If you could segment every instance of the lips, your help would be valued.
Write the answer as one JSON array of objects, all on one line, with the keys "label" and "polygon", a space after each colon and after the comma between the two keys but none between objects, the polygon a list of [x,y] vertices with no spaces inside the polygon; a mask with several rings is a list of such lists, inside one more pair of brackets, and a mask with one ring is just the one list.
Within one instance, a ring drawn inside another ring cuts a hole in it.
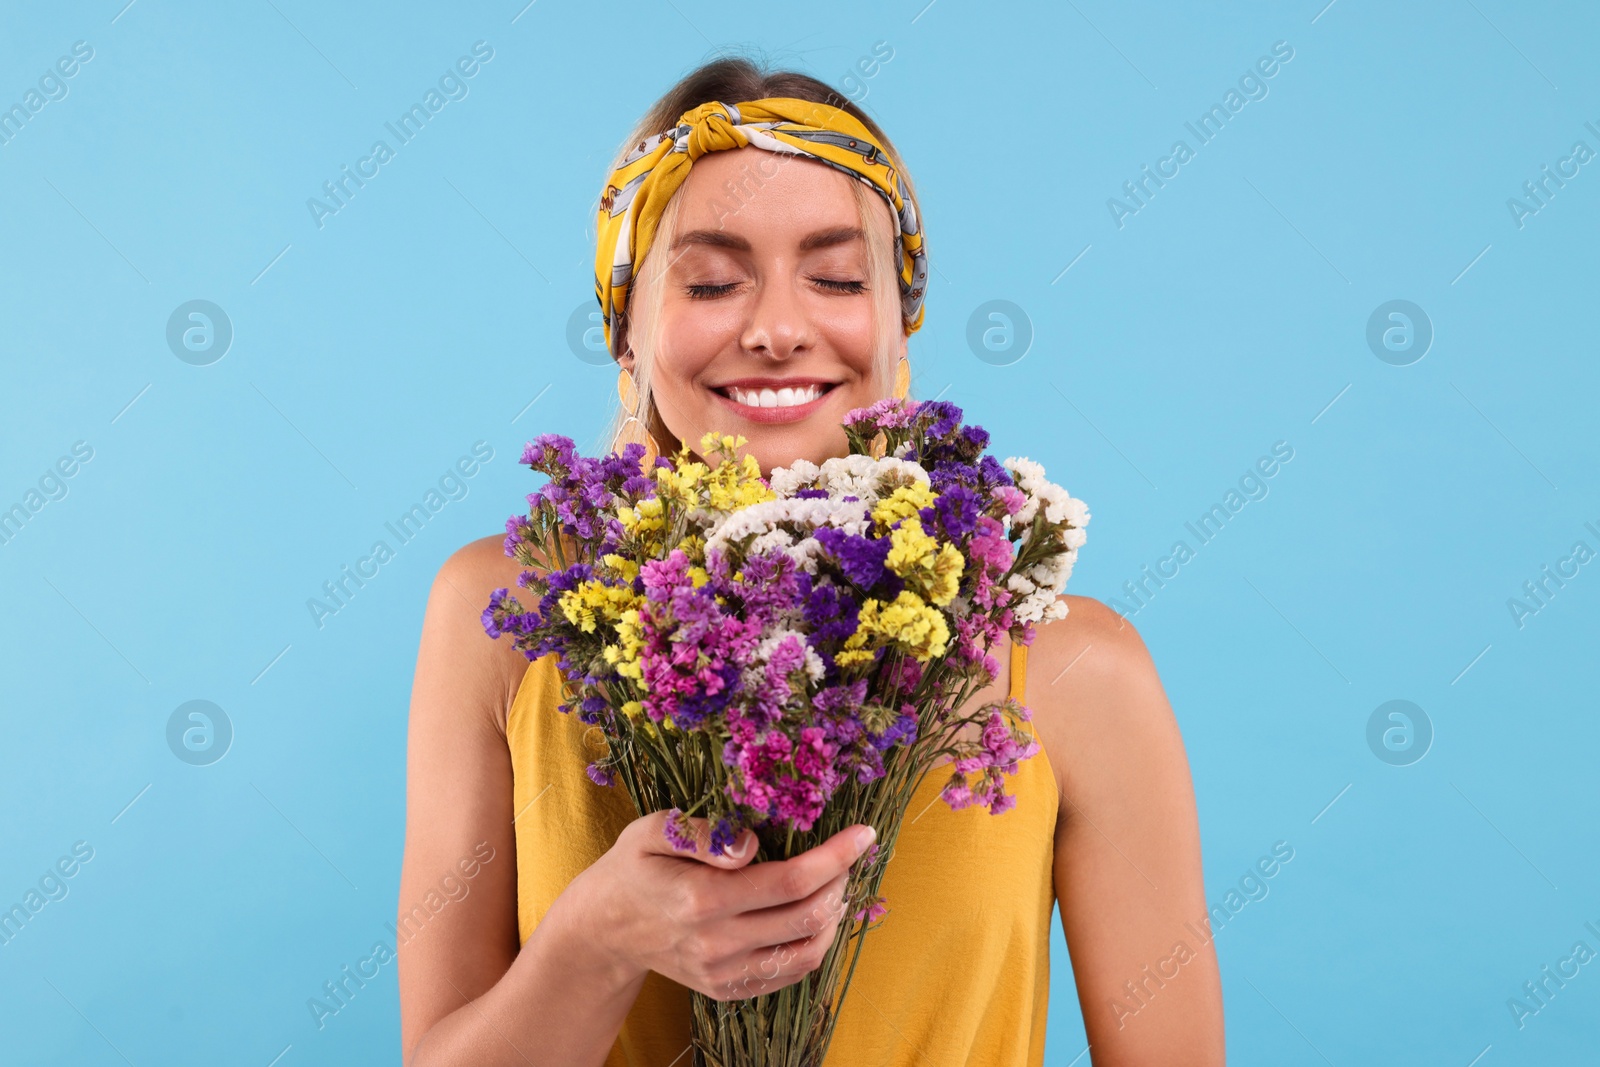
[{"label": "lips", "polygon": [[[768,424],[789,423],[804,419],[820,408],[835,385],[827,383],[811,383],[804,386],[760,389],[741,386],[727,386],[715,388],[711,391],[737,415],[752,422]],[[811,400],[797,404],[774,403],[770,406],[749,402],[767,399],[774,401],[791,400],[798,395],[803,396],[808,392],[818,392]]]}]

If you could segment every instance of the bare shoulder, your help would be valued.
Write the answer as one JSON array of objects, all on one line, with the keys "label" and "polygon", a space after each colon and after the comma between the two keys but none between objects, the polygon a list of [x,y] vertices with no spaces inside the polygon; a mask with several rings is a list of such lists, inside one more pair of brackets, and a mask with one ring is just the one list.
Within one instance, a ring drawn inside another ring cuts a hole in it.
[{"label": "bare shoulder", "polygon": [[1154,671],[1154,665],[1141,636],[1129,621],[1099,600],[1085,596],[1062,595],[1057,598],[1068,606],[1067,617],[1039,626],[1029,654],[1030,694],[1037,694],[1034,679],[1045,675],[1047,688],[1065,680],[1064,672],[1075,672],[1079,678],[1093,677],[1104,680],[1120,677],[1126,680],[1145,670]]},{"label": "bare shoulder", "polygon": [[1040,626],[1030,650],[1026,702],[1034,714],[1036,726],[1064,792],[1075,783],[1087,789],[1124,784],[1142,774],[1172,770],[1173,757],[1183,761],[1181,736],[1149,649],[1133,624],[1097,599],[1064,594],[1068,616]]},{"label": "bare shoulder", "polygon": [[491,718],[503,733],[506,713],[529,663],[507,637],[492,640],[485,630],[482,619],[494,590],[506,588],[525,602],[529,595],[516,584],[522,567],[504,552],[504,537],[491,535],[468,542],[449,556],[438,571],[428,598],[418,670],[430,674],[429,680],[472,695],[487,705]]}]

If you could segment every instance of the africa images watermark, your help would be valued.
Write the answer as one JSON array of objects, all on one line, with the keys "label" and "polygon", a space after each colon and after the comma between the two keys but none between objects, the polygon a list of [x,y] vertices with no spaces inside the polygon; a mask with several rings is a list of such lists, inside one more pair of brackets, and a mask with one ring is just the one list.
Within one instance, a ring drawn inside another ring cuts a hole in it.
[{"label": "africa images watermark", "polygon": [[307,999],[306,1006],[318,1030],[326,1029],[326,1020],[346,1008],[367,983],[378,976],[382,966],[396,960],[398,946],[416,938],[449,903],[462,901],[470,892],[471,882],[497,854],[487,840],[477,843],[471,854],[458,860],[454,868],[440,879],[437,888],[430,887],[420,902],[404,912],[397,925],[393,923],[385,925],[391,937],[375,942],[367,955],[357,960],[355,966],[343,963],[337,976],[324,982],[321,994]]},{"label": "africa images watermark", "polygon": [[[470,456],[464,455],[437,480],[437,488],[429,486],[420,503],[415,503],[392,522],[385,522],[385,528],[400,547],[410,543],[421,531],[431,517],[441,512],[448,502],[464,500],[470,492],[468,481],[494,457],[494,448],[484,440],[473,443]],[[353,565],[343,564],[337,577],[323,583],[322,589],[326,599],[308,598],[306,604],[311,619],[319,630],[324,628],[326,619],[342,611],[367,583],[378,575],[382,566],[396,557],[397,548],[380,538],[371,547],[368,554],[358,558]]]},{"label": "africa images watermark", "polygon": [[[1539,177],[1523,182],[1523,199],[1508,197],[1506,204],[1512,219],[1519,231],[1524,228],[1526,219],[1539,213],[1570,180],[1578,176],[1581,167],[1596,157],[1596,151],[1581,139],[1576,139],[1567,155],[1557,159],[1554,172],[1548,164],[1541,165]],[[1585,121],[1584,128],[1600,142],[1600,130],[1593,121]]]},{"label": "africa images watermark", "polygon": [[37,481],[37,486],[28,488],[22,495],[21,500],[0,511],[0,545],[7,545],[20,534],[24,526],[49,503],[64,499],[70,491],[68,481],[78,473],[82,466],[94,458],[94,449],[87,441],[79,439],[71,446],[70,455],[64,454],[45,470]]},{"label": "africa images watermark", "polygon": [[1121,190],[1127,199],[1108,198],[1106,204],[1111,220],[1119,230],[1124,228],[1126,219],[1142,210],[1167,181],[1178,177],[1183,165],[1195,158],[1198,149],[1219,135],[1233,116],[1241,112],[1247,103],[1265,99],[1269,92],[1267,84],[1295,55],[1294,49],[1285,40],[1274,42],[1270,55],[1261,56],[1238,80],[1236,89],[1231,87],[1226,90],[1220,103],[1214,104],[1193,121],[1183,123],[1196,142],[1193,148],[1183,138],[1174,142],[1168,154],[1157,160],[1153,170],[1149,164],[1141,165],[1141,177],[1125,182]]},{"label": "africa images watermark", "polygon": [[[1581,973],[1581,968],[1596,958],[1596,950],[1583,940],[1577,940],[1567,954],[1556,961],[1554,969],[1548,964],[1542,965],[1537,978],[1523,983],[1522,996],[1507,998],[1506,1005],[1519,1031],[1525,1029],[1528,1020],[1542,1012],[1566,985]],[[1584,928],[1600,942],[1600,928],[1594,921],[1585,921]]]},{"label": "africa images watermark", "polygon": [[[1513,622],[1519,630],[1524,629],[1527,620],[1542,611],[1565,585],[1580,573],[1580,567],[1596,557],[1596,551],[1582,538],[1573,543],[1567,554],[1556,561],[1553,570],[1551,564],[1542,564],[1540,575],[1523,583],[1524,598],[1510,597],[1507,601],[1507,607]],[[1600,539],[1600,530],[1593,520],[1584,524],[1586,530]]]},{"label": "africa images watermark", "polygon": [[[1224,926],[1250,903],[1266,899],[1270,892],[1268,881],[1277,875],[1295,856],[1294,849],[1286,840],[1275,841],[1269,854],[1261,856],[1227,891],[1220,902],[1211,906],[1198,924],[1185,922],[1185,930],[1202,947],[1210,943]],[[1126,1000],[1119,996],[1111,998],[1110,1007],[1120,1031],[1128,1020],[1150,1006],[1161,989],[1181,974],[1181,967],[1199,957],[1198,953],[1181,937],[1173,945],[1166,956],[1142,968],[1139,975],[1123,984]]]},{"label": "africa images watermark", "polygon": [[70,889],[66,880],[75,876],[95,855],[93,847],[85,839],[73,843],[70,855],[63,855],[38,879],[37,888],[30,886],[20,902],[0,913],[0,945],[9,945],[47,904],[65,899]]},{"label": "africa images watermark", "polygon": [[870,93],[870,88],[866,83],[877,76],[881,71],[883,66],[893,60],[895,53],[893,46],[886,40],[874,41],[870,55],[861,55],[839,81],[850,101],[858,104],[862,103]]},{"label": "africa images watermark", "polygon": [[[749,965],[744,966],[742,979],[725,981],[725,993],[730,998],[758,995],[765,991],[765,984],[775,978],[798,952],[790,946],[801,941],[810,942],[832,923],[843,919],[849,905],[845,897],[830,891],[816,907],[800,921],[790,920],[790,926],[797,936],[789,942],[773,946],[757,966],[759,974],[752,974]],[[856,862],[853,868],[857,877],[864,879],[875,869],[887,863],[891,855],[874,841]],[[881,897],[852,916],[851,922],[862,922],[864,930],[888,911]]]},{"label": "africa images watermark", "polygon": [[94,58],[94,49],[87,41],[79,40],[72,45],[71,54],[60,56],[53,66],[40,75],[36,82],[37,88],[31,87],[24,91],[19,102],[6,107],[0,103],[0,146],[8,146],[27,124],[50,103],[65,100],[70,90],[68,82],[80,72],[81,68]]},{"label": "africa images watermark", "polygon": [[357,160],[353,171],[349,164],[341,164],[339,177],[323,184],[324,199],[315,196],[307,199],[306,206],[319,231],[324,228],[326,218],[335,215],[345,208],[367,181],[377,177],[383,166],[395,158],[398,148],[410,143],[423,129],[433,116],[442,111],[448,102],[464,100],[470,92],[467,82],[479,73],[482,66],[494,58],[494,49],[484,39],[473,43],[470,56],[463,55],[437,79],[437,87],[430,86],[423,95],[421,102],[414,103],[393,122],[385,122],[385,127],[395,140],[394,148],[384,139],[374,141],[367,155]]},{"label": "africa images watermark", "polygon": [[1272,445],[1271,456],[1263,455],[1238,478],[1238,489],[1229,487],[1220,502],[1214,504],[1194,521],[1184,524],[1197,541],[1194,547],[1181,537],[1155,565],[1144,564],[1140,577],[1123,582],[1123,592],[1134,603],[1132,607],[1113,597],[1106,603],[1125,618],[1130,618],[1142,611],[1160,590],[1180,573],[1181,567],[1196,557],[1199,548],[1210,543],[1230,520],[1241,511],[1248,502],[1265,499],[1270,491],[1268,483],[1294,456],[1294,448],[1283,439]]}]

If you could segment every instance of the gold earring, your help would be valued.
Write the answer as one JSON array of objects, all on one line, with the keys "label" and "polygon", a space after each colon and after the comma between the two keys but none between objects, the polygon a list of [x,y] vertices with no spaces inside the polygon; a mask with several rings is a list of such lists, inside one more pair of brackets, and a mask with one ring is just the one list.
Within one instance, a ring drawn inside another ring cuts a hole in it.
[{"label": "gold earring", "polygon": [[640,409],[640,396],[632,375],[627,369],[619,367],[618,388],[619,400],[628,414],[612,443],[612,452],[620,452],[628,443],[639,443],[644,445],[643,465],[647,469],[653,466],[659,454],[659,447],[644,421]]}]

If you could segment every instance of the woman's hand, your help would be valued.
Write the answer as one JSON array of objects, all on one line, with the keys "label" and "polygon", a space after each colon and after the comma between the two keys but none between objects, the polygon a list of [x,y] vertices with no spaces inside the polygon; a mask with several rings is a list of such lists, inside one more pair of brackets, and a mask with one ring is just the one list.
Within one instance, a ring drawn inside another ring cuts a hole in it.
[{"label": "woman's hand", "polygon": [[757,850],[755,833],[746,829],[722,857],[709,853],[709,825],[706,819],[690,818],[698,842],[694,852],[675,851],[663,832],[667,814],[661,811],[636,819],[622,832],[610,850],[572,882],[565,893],[581,904],[583,926],[592,932],[592,942],[626,974],[641,976],[650,970],[719,1001],[741,999],[774,991],[796,982],[819,966],[846,911],[845,893],[849,869],[871,844],[875,833],[868,825],[846,827],[818,846],[787,860],[750,864]]}]

